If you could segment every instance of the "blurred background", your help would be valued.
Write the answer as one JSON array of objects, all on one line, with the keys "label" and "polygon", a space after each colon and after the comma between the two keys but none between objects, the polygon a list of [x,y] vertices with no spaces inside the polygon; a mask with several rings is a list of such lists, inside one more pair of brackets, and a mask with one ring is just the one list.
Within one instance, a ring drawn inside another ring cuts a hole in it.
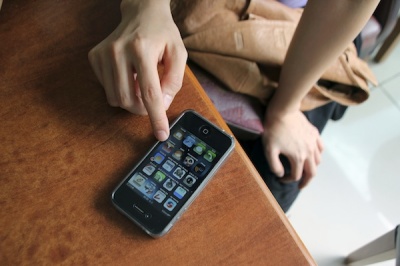
[{"label": "blurred background", "polygon": [[[379,82],[379,86],[371,88],[370,98],[363,104],[349,108],[343,119],[336,122],[330,121],[322,134],[325,148],[321,164],[317,175],[308,187],[304,189],[288,214],[289,219],[319,265],[324,266],[330,266],[343,265],[343,260],[348,254],[369,242],[393,229],[400,222],[400,45],[398,44],[386,59],[380,63],[369,63]],[[395,265],[395,259],[375,264],[380,266]]]}]

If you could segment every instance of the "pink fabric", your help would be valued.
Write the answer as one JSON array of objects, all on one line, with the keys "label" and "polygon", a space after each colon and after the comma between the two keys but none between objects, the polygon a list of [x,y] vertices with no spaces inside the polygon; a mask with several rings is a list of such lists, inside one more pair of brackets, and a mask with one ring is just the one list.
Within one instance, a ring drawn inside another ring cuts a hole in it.
[{"label": "pink fabric", "polygon": [[225,89],[224,86],[217,81],[213,77],[197,66],[191,65],[191,69],[201,85],[216,107],[226,122],[230,125],[245,131],[253,133],[257,135],[261,134],[263,131],[263,124],[261,120],[263,116],[263,108],[261,104],[258,100],[242,94],[232,92]]},{"label": "pink fabric", "polygon": [[307,3],[307,0],[280,0],[278,1],[289,7],[296,8],[300,8],[304,7]]}]

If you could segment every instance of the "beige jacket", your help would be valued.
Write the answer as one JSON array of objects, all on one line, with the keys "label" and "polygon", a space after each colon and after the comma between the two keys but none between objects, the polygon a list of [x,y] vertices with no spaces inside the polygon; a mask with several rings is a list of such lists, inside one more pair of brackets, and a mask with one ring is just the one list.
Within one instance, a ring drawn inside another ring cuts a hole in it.
[{"label": "beige jacket", "polygon": [[[293,9],[273,0],[183,0],[171,2],[173,17],[180,30],[191,60],[212,74],[233,91],[253,96],[265,104],[278,86],[280,70],[293,35],[302,13],[302,9]],[[377,85],[376,79],[366,63],[358,57],[355,46],[352,42],[310,90],[302,102],[301,110],[309,110],[332,101],[338,102],[344,105],[354,105],[365,101],[369,96],[369,83]]]}]

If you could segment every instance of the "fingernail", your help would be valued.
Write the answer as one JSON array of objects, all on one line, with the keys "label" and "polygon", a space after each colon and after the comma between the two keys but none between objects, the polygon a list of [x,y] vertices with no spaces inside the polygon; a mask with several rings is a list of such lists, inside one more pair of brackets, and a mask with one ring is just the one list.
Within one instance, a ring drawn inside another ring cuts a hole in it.
[{"label": "fingernail", "polygon": [[168,137],[168,135],[164,130],[160,130],[158,131],[157,131],[155,135],[157,139],[161,141],[165,141]]},{"label": "fingernail", "polygon": [[173,97],[169,96],[171,95],[166,94],[163,99],[164,101],[164,106],[166,110],[170,107],[171,103],[172,103]]}]

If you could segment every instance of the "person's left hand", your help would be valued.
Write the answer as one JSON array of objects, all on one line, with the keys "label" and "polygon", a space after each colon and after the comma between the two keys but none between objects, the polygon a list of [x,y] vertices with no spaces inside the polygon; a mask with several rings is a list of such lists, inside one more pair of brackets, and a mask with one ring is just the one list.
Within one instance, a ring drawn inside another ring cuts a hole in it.
[{"label": "person's left hand", "polygon": [[[316,169],[321,160],[321,154],[323,150],[323,145],[322,140],[318,131],[306,118],[302,112],[298,111],[282,114],[272,114],[267,111],[264,134],[263,135],[264,150],[266,158],[270,165],[272,171],[280,178],[282,182],[291,182],[301,180],[299,184],[299,188],[303,188],[308,184],[312,177],[316,175]],[[285,155],[290,162],[291,172],[290,176],[284,176],[284,168],[279,158],[280,154]]]}]

